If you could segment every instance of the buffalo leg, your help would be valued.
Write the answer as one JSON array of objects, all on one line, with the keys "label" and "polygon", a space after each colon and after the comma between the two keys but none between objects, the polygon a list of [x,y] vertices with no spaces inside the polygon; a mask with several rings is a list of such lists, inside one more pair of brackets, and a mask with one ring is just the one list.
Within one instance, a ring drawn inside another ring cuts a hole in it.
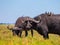
[{"label": "buffalo leg", "polygon": [[18,36],[19,34],[19,30],[17,30],[15,31]]},{"label": "buffalo leg", "polygon": [[43,31],[43,36],[45,39],[49,39],[48,32],[47,31]]},{"label": "buffalo leg", "polygon": [[48,33],[48,29],[46,25],[41,25],[43,36],[46,40],[47,39],[49,38]]},{"label": "buffalo leg", "polygon": [[33,30],[31,30],[31,34],[33,38]]},{"label": "buffalo leg", "polygon": [[21,30],[19,34],[20,36],[21,38],[22,32]]},{"label": "buffalo leg", "polygon": [[15,30],[12,30],[13,34],[13,36],[17,34],[16,33]]},{"label": "buffalo leg", "polygon": [[25,36],[29,35],[28,34],[27,30],[26,32],[25,30]]}]

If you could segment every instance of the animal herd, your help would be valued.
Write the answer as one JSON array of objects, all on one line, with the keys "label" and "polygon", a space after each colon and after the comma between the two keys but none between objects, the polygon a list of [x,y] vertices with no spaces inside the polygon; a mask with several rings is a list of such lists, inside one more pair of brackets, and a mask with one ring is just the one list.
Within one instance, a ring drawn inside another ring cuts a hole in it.
[{"label": "animal herd", "polygon": [[16,21],[15,26],[13,28],[9,28],[9,26],[6,27],[11,30],[12,30],[14,36],[14,34],[15,34],[20,36],[21,38],[22,31],[25,31],[25,36],[29,35],[28,34],[28,31],[31,30],[31,34],[33,38],[33,30],[37,31],[41,36],[42,34],[44,39],[49,39],[49,35],[47,34],[51,33],[60,35],[60,14],[54,14],[50,12],[51,13],[46,13],[48,12],[41,14],[33,18],[27,16],[25,17],[19,17]]}]

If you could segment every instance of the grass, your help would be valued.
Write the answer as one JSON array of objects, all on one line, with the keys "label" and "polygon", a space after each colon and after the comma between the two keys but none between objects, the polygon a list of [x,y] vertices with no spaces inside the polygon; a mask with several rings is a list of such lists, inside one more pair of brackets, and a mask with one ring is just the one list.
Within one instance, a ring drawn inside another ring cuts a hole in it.
[{"label": "grass", "polygon": [[49,39],[45,40],[44,39],[42,36],[35,31],[34,32],[34,36],[32,38],[31,33],[32,32],[28,31],[28,36],[26,38],[24,34],[26,33],[23,31],[22,36],[22,38],[18,37],[19,36],[14,36],[12,35],[12,31],[7,29],[7,25],[0,25],[0,45],[60,45],[60,36],[55,34],[49,34]]}]

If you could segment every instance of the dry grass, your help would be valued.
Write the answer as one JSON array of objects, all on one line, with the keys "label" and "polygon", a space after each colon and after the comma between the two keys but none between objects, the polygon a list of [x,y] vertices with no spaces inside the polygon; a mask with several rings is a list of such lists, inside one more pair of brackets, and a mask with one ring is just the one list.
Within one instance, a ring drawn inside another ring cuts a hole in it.
[{"label": "dry grass", "polygon": [[7,25],[0,25],[0,45],[60,45],[60,36],[59,35],[49,34],[49,39],[45,40],[44,39],[44,38],[35,31],[34,32],[34,36],[32,38],[31,33],[32,32],[28,31],[29,32],[27,37],[26,37],[23,35],[25,34],[23,30],[22,38],[18,37],[19,36],[14,36],[12,35],[12,31],[7,29],[7,26],[6,28]]}]

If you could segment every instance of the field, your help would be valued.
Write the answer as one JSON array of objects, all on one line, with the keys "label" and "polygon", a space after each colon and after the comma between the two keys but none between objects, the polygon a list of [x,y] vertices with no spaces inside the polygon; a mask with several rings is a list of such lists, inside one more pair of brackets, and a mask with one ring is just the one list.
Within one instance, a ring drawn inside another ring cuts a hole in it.
[{"label": "field", "polygon": [[12,31],[7,29],[7,25],[0,25],[0,45],[60,45],[60,36],[55,34],[49,34],[49,39],[45,40],[44,39],[41,34],[40,36],[35,30],[34,33],[33,37],[32,38],[31,33],[32,32],[28,31],[28,36],[26,38],[24,34],[26,33],[23,31],[22,36],[22,38],[18,37],[17,35],[15,36],[12,35]]}]

